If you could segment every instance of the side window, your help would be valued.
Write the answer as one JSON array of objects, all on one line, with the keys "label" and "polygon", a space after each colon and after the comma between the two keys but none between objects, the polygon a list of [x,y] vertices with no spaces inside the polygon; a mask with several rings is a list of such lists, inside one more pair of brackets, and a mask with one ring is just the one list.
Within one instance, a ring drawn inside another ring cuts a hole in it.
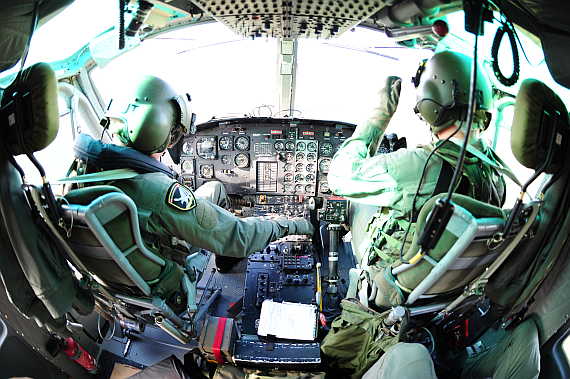
[{"label": "side window", "polygon": [[[58,103],[60,112],[59,129],[56,137],[52,143],[44,149],[33,154],[45,170],[48,181],[49,180],[55,194],[62,194],[63,185],[57,183],[58,179],[65,177],[70,166],[73,161],[73,137],[70,112],[62,99]],[[20,155],[15,158],[26,174],[26,178],[28,182],[40,186],[42,182],[40,175],[37,169],[25,155]]]},{"label": "side window", "polygon": [[[531,176],[535,171],[527,168],[520,164],[513,154],[511,147],[511,130],[514,114],[514,99],[500,104],[497,109],[495,128],[490,127],[487,131],[484,132],[483,137],[488,144],[492,147],[497,154],[514,173],[523,185]],[[504,208],[512,208],[520,191],[520,187],[506,176],[507,194]],[[543,174],[533,182],[533,184],[527,189],[528,194],[534,198],[537,194],[543,179]],[[525,201],[529,200],[528,196]]]}]

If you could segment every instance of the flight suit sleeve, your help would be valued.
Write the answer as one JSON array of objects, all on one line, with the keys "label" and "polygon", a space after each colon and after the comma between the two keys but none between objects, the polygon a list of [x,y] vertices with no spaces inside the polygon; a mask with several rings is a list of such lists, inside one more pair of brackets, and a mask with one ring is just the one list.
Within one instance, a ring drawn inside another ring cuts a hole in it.
[{"label": "flight suit sleeve", "polygon": [[356,136],[348,139],[334,157],[329,170],[328,179],[330,189],[334,194],[343,196],[361,203],[373,205],[388,205],[394,194],[396,183],[389,173],[385,163],[385,156],[381,155],[370,157],[368,153],[368,149],[371,141],[366,141],[360,136]]},{"label": "flight suit sleeve", "polygon": [[244,257],[256,251],[260,251],[273,241],[288,234],[299,232],[294,228],[290,230],[289,220],[280,223],[262,218],[253,217],[243,218],[238,218],[228,211],[197,196],[194,199],[194,206],[187,210],[180,210],[165,201],[159,212],[152,215],[149,221],[157,234],[172,235],[193,245],[207,250],[219,255],[238,257]]},{"label": "flight suit sleeve", "polygon": [[352,137],[347,140],[333,158],[329,171],[328,178],[329,187],[333,193],[350,198],[359,202],[376,205],[384,205],[388,203],[393,194],[393,188],[396,184],[389,174],[382,155],[374,156],[383,135],[397,107],[399,99],[401,79],[394,77],[388,77],[378,93],[377,105],[374,109],[371,116],[362,124],[358,125]]}]

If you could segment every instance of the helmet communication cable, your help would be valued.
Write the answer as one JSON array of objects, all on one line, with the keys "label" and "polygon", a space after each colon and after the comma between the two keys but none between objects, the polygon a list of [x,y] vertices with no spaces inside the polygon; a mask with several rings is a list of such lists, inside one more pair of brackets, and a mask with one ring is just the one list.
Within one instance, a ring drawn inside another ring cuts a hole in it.
[{"label": "helmet communication cable", "polygon": [[453,213],[455,207],[452,202],[451,198],[459,178],[469,142],[469,137],[476,107],[475,97],[477,78],[477,72],[478,64],[477,59],[478,35],[482,32],[481,28],[483,21],[484,6],[481,4],[477,10],[478,14],[476,16],[477,24],[475,28],[472,32],[475,36],[475,40],[472,64],[469,99],[467,110],[468,111],[466,121],[467,125],[463,142],[453,176],[446,196],[444,200],[439,199],[435,202],[434,207],[428,217],[425,225],[418,238],[417,243],[420,249],[418,254],[413,258],[416,262],[422,255],[426,254],[436,246],[444,231]]},{"label": "helmet communication cable", "polygon": [[446,143],[453,137],[456,135],[463,125],[463,119],[460,124],[454,132],[441,143],[436,145],[432,152],[428,156],[424,165],[420,178],[416,192],[413,199],[410,214],[410,221],[409,221],[400,247],[399,256],[400,261],[404,264],[409,264],[409,261],[405,260],[403,257],[404,241],[406,241],[412,222],[413,224],[414,217],[415,207],[425,175],[427,168],[428,164],[430,160],[438,149]]}]

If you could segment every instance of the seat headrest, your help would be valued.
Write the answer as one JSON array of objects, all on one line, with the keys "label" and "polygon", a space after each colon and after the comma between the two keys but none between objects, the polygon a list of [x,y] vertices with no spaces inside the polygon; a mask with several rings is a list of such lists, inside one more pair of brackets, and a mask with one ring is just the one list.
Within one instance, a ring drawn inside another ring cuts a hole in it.
[{"label": "seat headrest", "polygon": [[[511,149],[516,159],[523,165],[528,168],[536,170],[543,164],[544,158],[539,150],[539,142],[543,112],[547,108],[560,111],[560,120],[568,126],[568,114],[565,105],[556,93],[543,83],[535,79],[527,79],[522,82],[516,98],[513,122],[511,129]],[[545,172],[549,174],[555,173],[560,167],[562,162],[553,162],[546,168]],[[566,146],[562,146],[561,149],[566,149]]]},{"label": "seat headrest", "polygon": [[[1,102],[2,109],[12,101],[14,93],[18,92],[23,93],[29,91],[31,104],[31,113],[33,124],[31,131],[25,134],[26,143],[29,149],[33,152],[41,150],[48,146],[55,138],[57,134],[59,125],[58,94],[58,82],[54,71],[50,65],[46,63],[38,63],[19,73],[17,77],[11,85],[4,91]],[[13,155],[18,155],[24,152],[17,142],[17,139],[12,138],[5,141],[9,152]]]}]

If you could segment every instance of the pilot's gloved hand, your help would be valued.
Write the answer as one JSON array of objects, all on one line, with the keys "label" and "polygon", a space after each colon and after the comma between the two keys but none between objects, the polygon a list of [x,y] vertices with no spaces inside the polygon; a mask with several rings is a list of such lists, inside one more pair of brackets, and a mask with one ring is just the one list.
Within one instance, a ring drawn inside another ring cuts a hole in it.
[{"label": "pilot's gloved hand", "polygon": [[356,128],[355,133],[365,138],[369,141],[374,141],[383,135],[393,115],[397,108],[400,96],[401,86],[402,79],[396,76],[390,76],[385,79],[382,88],[378,91],[376,104],[377,104],[372,113],[365,123],[361,124]]},{"label": "pilot's gloved hand", "polygon": [[298,218],[288,219],[280,217],[270,220],[275,222],[281,227],[282,231],[282,236],[291,235],[313,235],[314,231],[314,227],[309,221],[304,218]]}]

